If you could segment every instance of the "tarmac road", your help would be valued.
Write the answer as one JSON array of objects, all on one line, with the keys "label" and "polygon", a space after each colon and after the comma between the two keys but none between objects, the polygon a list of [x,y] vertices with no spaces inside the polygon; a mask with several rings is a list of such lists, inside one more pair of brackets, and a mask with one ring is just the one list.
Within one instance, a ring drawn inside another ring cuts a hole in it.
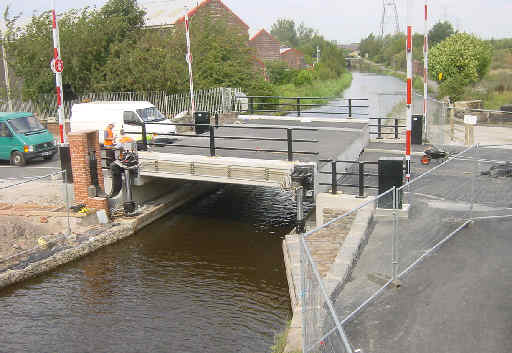
[{"label": "tarmac road", "polygon": [[459,353],[463,352],[502,353],[512,351],[512,292],[512,237],[510,232],[512,220],[496,221],[480,221],[456,235],[433,255],[427,258],[403,279],[401,288],[389,289],[362,313],[345,327],[352,345],[366,353],[376,352],[415,353]]},{"label": "tarmac road", "polygon": [[0,160],[0,186],[20,180],[29,179],[54,173],[60,170],[60,161],[57,155],[54,158],[48,162],[41,159],[37,159],[30,161],[23,167],[12,166],[8,161]]}]

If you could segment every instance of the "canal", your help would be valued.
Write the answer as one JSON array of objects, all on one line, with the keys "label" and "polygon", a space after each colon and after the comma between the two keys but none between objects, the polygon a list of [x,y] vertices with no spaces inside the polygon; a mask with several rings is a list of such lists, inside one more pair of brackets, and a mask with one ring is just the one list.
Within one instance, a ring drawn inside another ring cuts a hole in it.
[{"label": "canal", "polygon": [[[290,301],[281,248],[283,236],[293,228],[296,210],[289,194],[277,190],[259,187],[226,186],[196,202],[178,210],[148,227],[134,236],[43,276],[0,291],[0,352],[202,352],[269,352],[276,333],[280,332],[291,317]],[[392,108],[401,98],[384,99],[377,94],[384,87],[394,90],[403,89],[403,83],[396,78],[370,74],[354,73],[352,85],[345,93],[345,97],[370,97],[371,115]]]}]

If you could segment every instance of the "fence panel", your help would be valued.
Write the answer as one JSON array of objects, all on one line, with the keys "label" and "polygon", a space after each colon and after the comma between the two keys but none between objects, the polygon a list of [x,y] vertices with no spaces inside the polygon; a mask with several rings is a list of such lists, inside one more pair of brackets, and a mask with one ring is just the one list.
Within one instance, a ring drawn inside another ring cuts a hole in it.
[{"label": "fence panel", "polygon": [[477,149],[473,146],[454,156],[398,189],[398,198],[402,200],[403,206],[396,215],[398,243],[399,274],[404,273],[426,253],[441,242],[448,236],[461,229],[472,216],[474,208],[474,194],[476,177],[478,172]]}]

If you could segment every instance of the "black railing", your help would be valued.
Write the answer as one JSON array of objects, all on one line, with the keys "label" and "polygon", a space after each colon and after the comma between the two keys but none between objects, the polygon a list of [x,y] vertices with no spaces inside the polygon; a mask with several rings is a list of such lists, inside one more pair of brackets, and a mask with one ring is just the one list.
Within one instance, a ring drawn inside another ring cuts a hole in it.
[{"label": "black railing", "polygon": [[[399,124],[402,119],[398,118],[389,117],[387,118],[369,118],[372,122],[376,120],[378,124],[369,124],[368,127],[376,127],[378,131],[371,131],[375,129],[370,129],[370,135],[377,135],[377,139],[382,139],[384,135],[393,135],[393,139],[399,139],[400,132],[398,128],[403,128],[407,126]],[[383,131],[384,128],[388,129],[393,127],[393,131]],[[393,121],[391,125],[385,123],[390,120]]]},{"label": "black railing", "polygon": [[[148,141],[146,127],[144,124],[141,132],[126,131],[126,134],[141,134],[142,138],[139,144],[139,150],[147,151],[148,146],[152,146],[163,147],[167,146],[187,148],[209,149],[209,156],[216,156],[216,150],[242,151],[257,152],[280,153],[287,154],[288,161],[294,161],[294,154],[309,155],[318,155],[318,152],[304,151],[300,151],[294,150],[294,143],[317,143],[319,140],[303,139],[297,139],[293,138],[294,131],[317,131],[317,129],[300,127],[294,128],[285,127],[263,126],[225,125],[218,126],[207,124],[173,123],[146,123],[146,125],[169,125],[191,127],[208,127],[209,134],[182,134],[178,133],[172,134],[167,134],[159,133],[157,136],[197,138],[209,138],[209,146],[174,143]],[[218,136],[215,131],[219,127],[223,128],[240,129],[271,130],[286,130],[286,136],[282,138],[268,137],[238,136]],[[286,142],[286,149],[273,149],[257,148],[235,147],[223,147],[217,145],[218,140],[236,140],[257,141]]]},{"label": "black railing", "polygon": [[[304,113],[313,114],[346,115],[351,118],[354,114],[358,116],[367,116],[369,107],[367,98],[350,98],[328,97],[293,97],[271,96],[237,96],[238,103],[237,106],[237,111],[251,114],[260,113],[296,113],[299,118]],[[324,103],[304,103],[314,100],[318,101],[323,100],[328,101],[333,99],[340,100],[347,102],[343,105]],[[247,100],[247,109],[242,109],[241,100]],[[313,109],[319,107],[330,109],[321,111]],[[367,104],[353,104],[357,101],[362,101]],[[354,107],[364,111],[355,112]],[[281,103],[281,100],[290,102],[285,102]],[[285,109],[280,109],[282,107]]]},{"label": "black railing", "polygon": [[[374,185],[368,185],[364,182],[366,177],[378,177],[378,174],[369,173],[365,173],[365,165],[378,165],[378,162],[358,161],[332,160],[319,160],[320,163],[330,163],[331,169],[329,172],[325,171],[319,171],[319,174],[331,175],[331,183],[320,183],[318,185],[331,186],[331,193],[336,195],[339,187],[345,187],[358,188],[358,197],[364,197],[365,193],[365,189],[378,189],[378,186]],[[337,172],[337,163],[342,163],[356,165],[358,166],[357,172],[351,171]],[[343,183],[343,179],[347,176],[358,176],[358,182],[350,184]]]}]

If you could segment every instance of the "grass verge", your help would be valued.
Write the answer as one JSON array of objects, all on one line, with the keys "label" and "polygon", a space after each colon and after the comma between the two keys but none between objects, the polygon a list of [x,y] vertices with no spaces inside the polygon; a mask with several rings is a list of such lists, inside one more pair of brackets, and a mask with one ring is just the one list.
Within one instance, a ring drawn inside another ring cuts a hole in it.
[{"label": "grass verge", "polygon": [[[283,331],[277,334],[274,338],[274,345],[271,346],[271,350],[270,353],[283,353],[287,342],[287,336],[288,332],[291,322],[291,320],[289,320],[286,326],[283,330]],[[295,352],[292,353],[302,353],[299,351]]]}]

